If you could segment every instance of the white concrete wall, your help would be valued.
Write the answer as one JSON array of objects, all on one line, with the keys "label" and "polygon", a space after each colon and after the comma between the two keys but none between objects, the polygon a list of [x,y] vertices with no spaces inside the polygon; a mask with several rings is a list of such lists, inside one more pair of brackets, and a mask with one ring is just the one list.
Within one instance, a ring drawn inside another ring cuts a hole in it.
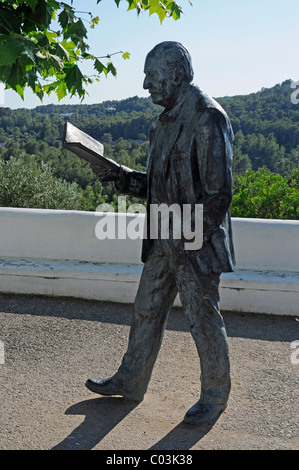
[{"label": "white concrete wall", "polygon": [[[62,260],[75,260],[91,262],[118,263],[140,263],[140,254],[141,240],[126,240],[102,240],[97,239],[95,233],[96,224],[104,215],[103,213],[91,212],[33,209],[0,208],[0,257],[32,258]],[[121,219],[127,222],[135,216],[133,215],[120,214],[115,220]]]},{"label": "white concrete wall", "polygon": [[233,232],[237,263],[236,268],[266,271],[272,270],[291,271],[299,272],[299,221],[288,220],[286,221],[278,220],[233,218]]},{"label": "white concrete wall", "polygon": [[[142,241],[129,239],[99,240],[95,234],[97,224],[106,214],[101,213],[70,211],[0,208],[0,292],[28,293],[50,295],[61,295],[121,302],[133,302],[137,289],[142,267],[140,259]],[[294,315],[299,315],[299,252],[298,248],[299,234],[299,221],[287,221],[256,219],[234,219],[233,230],[237,261],[236,272],[223,274],[221,278],[221,309],[228,310]],[[116,236],[118,231],[118,224],[127,226],[137,219],[134,214],[117,214],[116,219]],[[145,216],[140,215],[138,221],[142,224]],[[179,306],[179,298],[175,303]],[[108,216],[113,219],[114,214]]]}]

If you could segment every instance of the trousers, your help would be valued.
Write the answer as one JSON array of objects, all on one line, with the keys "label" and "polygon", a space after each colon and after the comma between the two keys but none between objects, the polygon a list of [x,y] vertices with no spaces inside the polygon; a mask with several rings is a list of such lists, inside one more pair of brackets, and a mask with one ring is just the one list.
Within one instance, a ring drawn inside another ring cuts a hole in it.
[{"label": "trousers", "polygon": [[156,246],[152,251],[144,265],[134,305],[134,309],[127,350],[119,368],[113,378],[114,382],[120,385],[122,389],[127,391],[128,395],[132,394],[143,397],[148,387],[152,372],[162,341],[168,315],[172,307],[177,294],[179,294],[183,310],[188,319],[192,336],[195,342],[200,361],[200,402],[222,404],[227,402],[231,386],[229,354],[227,336],[224,322],[219,310],[219,286],[220,274],[204,274],[197,271],[187,257],[181,257],[164,252]]}]

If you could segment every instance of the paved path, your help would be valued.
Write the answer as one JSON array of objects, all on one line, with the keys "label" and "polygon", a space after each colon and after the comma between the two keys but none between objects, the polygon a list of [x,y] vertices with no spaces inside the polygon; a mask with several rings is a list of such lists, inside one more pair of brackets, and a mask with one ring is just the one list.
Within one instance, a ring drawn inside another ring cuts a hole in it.
[{"label": "paved path", "polygon": [[121,398],[100,397],[89,392],[84,385],[86,378],[98,375],[110,375],[115,372],[126,349],[132,306],[79,300],[0,295],[0,339],[5,345],[5,363],[0,366],[1,390],[0,449],[55,449],[142,450],[259,449],[299,449],[298,409],[299,393],[299,352],[291,348],[291,343],[299,338],[299,322],[293,317],[229,313],[224,313],[229,339],[233,383],[229,407],[214,424],[194,428],[182,423],[184,413],[197,400],[199,384],[199,360],[187,325],[180,309],[173,309],[145,400],[137,405],[125,401]]}]

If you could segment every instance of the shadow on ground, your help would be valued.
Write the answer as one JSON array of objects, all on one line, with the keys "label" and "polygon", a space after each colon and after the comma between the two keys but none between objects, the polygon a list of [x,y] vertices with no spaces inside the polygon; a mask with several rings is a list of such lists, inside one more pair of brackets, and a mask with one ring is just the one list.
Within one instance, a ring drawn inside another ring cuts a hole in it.
[{"label": "shadow on ground", "polygon": [[[100,398],[85,400],[74,405],[66,410],[66,414],[71,415],[81,415],[85,416],[84,421],[76,428],[66,438],[50,450],[90,450],[97,446],[105,436],[125,418],[138,404],[120,398],[110,397],[102,397]],[[172,430],[148,450],[161,450],[165,449],[170,450],[174,449],[178,450],[189,450],[207,434],[216,422],[216,420],[210,423],[206,423],[199,426],[191,426],[181,422]]]},{"label": "shadow on ground", "polygon": [[139,404],[127,401],[122,398],[108,397],[85,400],[73,405],[65,411],[67,415],[84,415],[85,419],[78,427],[73,430],[71,434],[53,448],[51,450],[71,450],[75,449],[82,450],[89,450],[93,448],[116,426]]}]

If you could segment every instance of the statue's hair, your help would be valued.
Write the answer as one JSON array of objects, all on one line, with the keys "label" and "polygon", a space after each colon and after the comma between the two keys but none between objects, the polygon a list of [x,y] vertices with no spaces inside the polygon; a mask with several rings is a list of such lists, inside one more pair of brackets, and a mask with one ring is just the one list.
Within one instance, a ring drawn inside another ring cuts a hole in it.
[{"label": "statue's hair", "polygon": [[166,41],[156,45],[149,53],[148,56],[157,56],[164,61],[167,68],[171,68],[173,69],[179,67],[184,71],[185,75],[185,79],[190,83],[193,79],[194,74],[192,64],[191,57],[188,51],[181,43],[173,41]]}]

